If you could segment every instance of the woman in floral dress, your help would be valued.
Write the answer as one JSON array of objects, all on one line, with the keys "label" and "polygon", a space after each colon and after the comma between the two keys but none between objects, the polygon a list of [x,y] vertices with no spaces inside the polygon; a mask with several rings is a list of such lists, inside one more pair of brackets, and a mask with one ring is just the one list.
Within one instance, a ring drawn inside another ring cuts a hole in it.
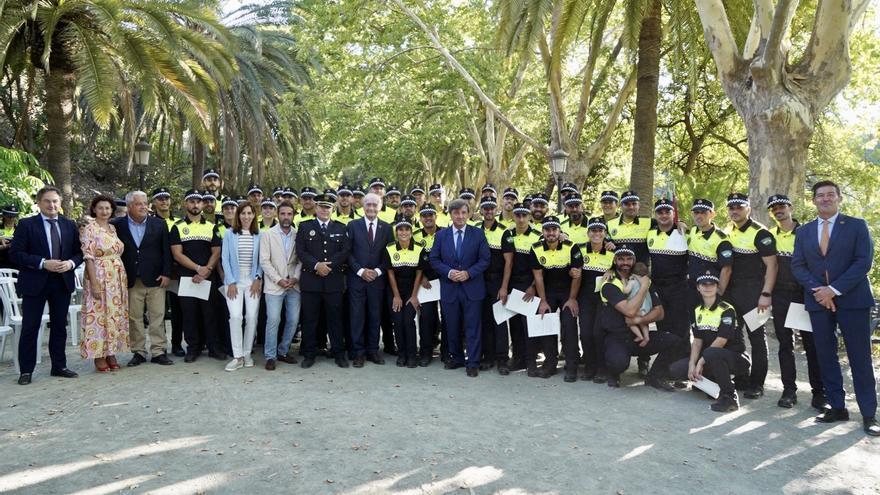
[{"label": "woman in floral dress", "polygon": [[90,213],[95,221],[86,226],[81,238],[85,267],[81,324],[82,336],[80,347],[82,359],[94,359],[96,369],[100,372],[120,369],[115,355],[120,352],[127,352],[129,348],[128,317],[128,295],[126,274],[121,258],[123,243],[117,236],[114,227],[108,223],[113,216],[115,208],[113,198],[100,195],[91,200]]}]

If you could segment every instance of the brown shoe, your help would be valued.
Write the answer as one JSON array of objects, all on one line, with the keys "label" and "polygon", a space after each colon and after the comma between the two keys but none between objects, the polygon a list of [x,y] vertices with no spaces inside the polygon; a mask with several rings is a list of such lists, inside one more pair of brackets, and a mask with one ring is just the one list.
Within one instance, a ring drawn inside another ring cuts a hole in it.
[{"label": "brown shoe", "polygon": [[276,360],[274,359],[270,359],[266,361],[265,365],[265,369],[271,371],[275,370],[276,368]]},{"label": "brown shoe", "polygon": [[298,362],[294,356],[290,355],[286,355],[282,356],[278,356],[276,360],[290,364],[295,364]]}]

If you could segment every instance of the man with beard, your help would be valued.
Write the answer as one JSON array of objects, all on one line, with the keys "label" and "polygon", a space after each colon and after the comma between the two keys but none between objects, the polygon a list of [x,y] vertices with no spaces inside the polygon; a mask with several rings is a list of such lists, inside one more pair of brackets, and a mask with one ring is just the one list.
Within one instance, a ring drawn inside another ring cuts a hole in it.
[{"label": "man with beard", "polygon": [[[670,364],[674,358],[679,339],[673,335],[660,331],[651,332],[649,337],[636,342],[629,328],[632,325],[646,325],[664,319],[664,310],[657,292],[650,289],[651,281],[647,276],[632,276],[632,269],[635,262],[635,252],[626,245],[619,245],[615,251],[613,275],[610,280],[604,281],[600,290],[602,305],[599,312],[598,323],[605,352],[605,363],[608,373],[608,386],[614,388],[620,387],[620,375],[629,367],[632,356],[648,357],[658,354],[646,376],[644,384],[665,391],[675,390],[666,380]],[[638,292],[628,299],[624,289],[632,277],[636,277],[639,284]],[[649,292],[653,307],[646,315],[640,315],[640,308]]]},{"label": "man with beard", "polygon": [[499,222],[511,227],[515,221],[513,211],[514,206],[518,201],[518,192],[514,187],[509,187],[504,190],[502,197],[501,211],[498,217]]},{"label": "man with beard", "polygon": [[353,192],[350,186],[346,184],[342,184],[336,191],[337,205],[334,210],[333,217],[334,220],[346,225],[351,221],[361,217],[356,211],[352,203],[353,196]]},{"label": "man with beard", "polygon": [[543,227],[543,221],[548,212],[549,206],[547,195],[543,193],[536,193],[532,195],[530,206],[532,221],[532,227],[535,229],[540,231]]},{"label": "man with beard", "polygon": [[639,216],[640,206],[640,198],[635,191],[630,190],[623,193],[621,200],[621,214],[607,222],[610,239],[615,245],[625,244],[635,252],[636,261],[649,265],[649,253],[647,245],[647,238],[649,230],[656,227],[656,223],[652,218]]},{"label": "man with beard", "polygon": [[565,196],[564,203],[567,218],[562,223],[562,230],[567,238],[577,245],[581,246],[588,242],[588,235],[587,220],[584,214],[582,199],[580,194],[576,192],[570,192]]},{"label": "man with beard", "polygon": [[203,194],[209,194],[216,198],[220,197],[221,184],[221,179],[218,171],[212,167],[204,171],[202,179],[202,184]]},{"label": "man with beard", "polygon": [[399,204],[398,212],[395,217],[395,223],[404,220],[408,221],[413,227],[413,229],[419,229],[420,225],[416,216],[416,209],[417,201],[413,196],[405,194]]},{"label": "man with beard", "polygon": [[398,208],[400,207],[401,195],[400,191],[395,185],[390,185],[385,193],[383,206],[378,215],[380,219],[392,225],[393,225],[398,213]]}]

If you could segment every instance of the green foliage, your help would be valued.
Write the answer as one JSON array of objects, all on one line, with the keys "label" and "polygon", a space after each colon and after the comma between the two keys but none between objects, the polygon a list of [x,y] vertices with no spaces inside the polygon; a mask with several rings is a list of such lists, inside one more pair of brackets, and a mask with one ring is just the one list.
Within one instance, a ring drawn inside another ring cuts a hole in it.
[{"label": "green foliage", "polygon": [[48,172],[41,168],[36,158],[32,155],[23,151],[0,146],[0,205],[14,204],[23,212],[29,212],[33,203],[32,196],[47,183],[51,182],[51,177]]}]

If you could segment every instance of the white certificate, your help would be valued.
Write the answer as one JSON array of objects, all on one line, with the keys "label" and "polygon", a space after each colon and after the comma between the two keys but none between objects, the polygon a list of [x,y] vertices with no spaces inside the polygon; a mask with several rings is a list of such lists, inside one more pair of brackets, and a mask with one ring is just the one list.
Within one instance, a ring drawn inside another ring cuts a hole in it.
[{"label": "white certificate", "polygon": [[601,290],[603,282],[604,276],[597,276],[595,280],[595,285],[594,292],[599,293]]},{"label": "white certificate", "polygon": [[704,392],[713,398],[718,399],[720,392],[720,388],[718,384],[703,377],[699,381],[693,382],[693,386]]},{"label": "white certificate", "polygon": [[766,323],[771,318],[771,309],[769,306],[766,311],[759,312],[757,307],[746,314],[743,317],[750,332],[752,332],[756,330]]},{"label": "white certificate", "polygon": [[430,288],[428,289],[424,288],[424,286],[420,286],[417,296],[419,303],[424,303],[436,301],[440,301],[440,284],[439,279],[429,280]]},{"label": "white certificate", "polygon": [[786,319],[784,324],[786,328],[796,329],[801,331],[812,332],[813,330],[809,314],[805,309],[805,305],[800,303],[790,303]]},{"label": "white certificate", "polygon": [[547,313],[543,315],[531,315],[527,316],[527,328],[529,337],[535,337],[559,335],[560,329],[560,314],[558,311],[553,313]]},{"label": "white certificate", "polygon": [[513,289],[508,297],[506,307],[510,311],[527,316],[535,315],[540,304],[540,300],[538,297],[534,297],[531,302],[526,302],[522,299],[526,293],[516,289]]},{"label": "white certificate", "polygon": [[493,304],[492,308],[494,317],[496,324],[501,324],[505,322],[518,313],[511,311],[505,307],[503,303],[499,300]]},{"label": "white certificate", "polygon": [[181,277],[180,280],[178,292],[178,296],[183,297],[192,297],[207,301],[209,298],[211,286],[212,285],[210,281],[203,281],[199,283],[194,283],[191,277]]}]

